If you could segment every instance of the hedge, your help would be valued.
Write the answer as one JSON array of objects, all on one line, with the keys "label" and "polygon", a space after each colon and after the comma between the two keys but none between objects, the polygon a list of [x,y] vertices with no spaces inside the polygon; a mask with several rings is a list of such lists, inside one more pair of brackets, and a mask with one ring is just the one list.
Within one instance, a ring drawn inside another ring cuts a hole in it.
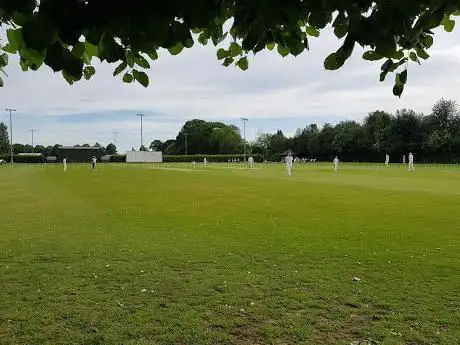
[{"label": "hedge", "polygon": [[[244,158],[244,156],[240,154],[233,155],[163,155],[163,162],[187,162],[189,163],[193,161],[198,162],[203,162],[205,156],[209,162],[228,162],[229,159],[239,159],[240,163]],[[110,162],[126,162],[126,155],[112,155]],[[258,154],[250,155],[254,158],[255,162],[263,162],[263,156]],[[249,155],[246,156],[249,157]]]},{"label": "hedge", "polygon": [[126,155],[118,154],[116,155],[111,155],[110,160],[110,162],[117,162],[122,163],[126,162]]},{"label": "hedge", "polygon": [[[244,155],[240,154],[233,155],[163,155],[163,162],[193,162],[191,161],[199,162],[203,162],[206,157],[208,162],[228,162],[228,160],[237,159],[241,162],[244,160]],[[253,155],[247,155],[246,158],[252,156],[255,162],[263,162],[263,156],[258,154]]]},{"label": "hedge", "polygon": [[[14,163],[25,163],[29,164],[44,163],[46,162],[46,157],[42,156],[30,155],[13,155],[13,159]],[[0,155],[0,159],[2,159],[7,162],[11,161],[10,155]]]}]

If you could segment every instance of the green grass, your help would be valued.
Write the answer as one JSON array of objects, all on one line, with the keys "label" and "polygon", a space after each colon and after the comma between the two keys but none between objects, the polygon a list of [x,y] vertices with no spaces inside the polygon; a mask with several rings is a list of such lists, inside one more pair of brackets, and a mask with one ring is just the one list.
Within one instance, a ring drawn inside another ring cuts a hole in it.
[{"label": "green grass", "polygon": [[460,344],[460,169],[456,167],[418,167],[414,174],[396,165],[388,169],[373,165],[343,165],[338,173],[332,172],[330,164],[297,167],[290,179],[281,165],[266,166],[260,169],[227,169],[225,165],[187,170],[188,165],[164,165],[174,169],[153,169],[149,166],[102,165],[94,172],[86,166],[70,166],[66,174],[60,166],[24,167],[0,166],[0,344],[126,344],[130,345],[173,344],[346,344],[360,340],[374,340],[383,345]]}]

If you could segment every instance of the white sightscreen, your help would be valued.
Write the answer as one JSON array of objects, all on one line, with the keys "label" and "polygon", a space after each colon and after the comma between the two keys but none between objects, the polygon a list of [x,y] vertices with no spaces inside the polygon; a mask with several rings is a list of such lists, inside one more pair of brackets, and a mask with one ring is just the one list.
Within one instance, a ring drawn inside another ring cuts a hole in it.
[{"label": "white sightscreen", "polygon": [[162,152],[156,152],[158,151],[153,152],[141,151],[128,151],[126,155],[126,162],[129,163],[163,163]]}]

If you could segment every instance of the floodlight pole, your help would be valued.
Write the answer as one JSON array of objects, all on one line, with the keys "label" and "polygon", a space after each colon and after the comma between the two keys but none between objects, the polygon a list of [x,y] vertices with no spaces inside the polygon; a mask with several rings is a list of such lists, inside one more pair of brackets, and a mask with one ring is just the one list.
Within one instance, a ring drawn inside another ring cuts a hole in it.
[{"label": "floodlight pole", "polygon": [[243,122],[243,137],[244,143],[243,141],[243,146],[244,162],[246,161],[246,123],[248,120],[248,118],[246,118],[242,117],[241,119]]},{"label": "floodlight pole", "polygon": [[141,143],[141,149],[143,146],[143,117],[146,115],[141,113],[136,115],[140,117],[140,127]]},{"label": "floodlight pole", "polygon": [[189,154],[188,153],[188,145],[187,141],[188,133],[184,133],[185,141],[185,155]]},{"label": "floodlight pole", "polygon": [[34,129],[28,130],[31,132],[31,136],[32,150],[32,154],[34,151],[34,133],[38,130]]},{"label": "floodlight pole", "polygon": [[6,108],[5,111],[9,112],[9,116],[10,132],[10,163],[13,163],[13,139],[12,122],[12,112],[16,112],[18,110],[10,108]]},{"label": "floodlight pole", "polygon": [[116,143],[118,131],[113,131],[114,144],[116,147]]}]

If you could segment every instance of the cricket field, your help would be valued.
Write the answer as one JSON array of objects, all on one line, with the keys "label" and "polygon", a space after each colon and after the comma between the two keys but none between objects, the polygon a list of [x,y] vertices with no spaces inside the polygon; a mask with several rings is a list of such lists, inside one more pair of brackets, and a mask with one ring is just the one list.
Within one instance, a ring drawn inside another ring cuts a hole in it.
[{"label": "cricket field", "polygon": [[227,165],[192,166],[188,164],[140,165],[100,165],[93,171],[86,165],[70,165],[65,173],[61,165],[25,166],[0,166],[0,345],[78,344],[91,345],[235,344],[420,345],[454,345],[460,342],[460,167],[417,165],[414,173],[400,165],[391,166],[342,164],[335,174],[331,164],[296,165],[290,178],[282,164],[260,165],[253,169]]}]

